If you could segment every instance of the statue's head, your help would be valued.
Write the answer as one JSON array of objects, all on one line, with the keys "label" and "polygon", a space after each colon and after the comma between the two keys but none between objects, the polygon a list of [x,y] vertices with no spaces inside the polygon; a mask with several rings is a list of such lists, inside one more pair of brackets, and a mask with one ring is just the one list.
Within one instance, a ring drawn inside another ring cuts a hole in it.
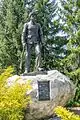
[{"label": "statue's head", "polygon": [[30,20],[35,21],[36,19],[36,11],[33,11],[29,14]]}]

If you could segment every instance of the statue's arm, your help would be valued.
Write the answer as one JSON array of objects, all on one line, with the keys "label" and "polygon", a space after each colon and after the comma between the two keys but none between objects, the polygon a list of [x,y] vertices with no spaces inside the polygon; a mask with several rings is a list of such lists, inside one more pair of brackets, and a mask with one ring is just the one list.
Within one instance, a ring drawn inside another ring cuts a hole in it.
[{"label": "statue's arm", "polygon": [[27,39],[28,27],[27,23],[25,23],[23,29],[21,38],[22,42],[23,47],[26,43],[27,41]]}]

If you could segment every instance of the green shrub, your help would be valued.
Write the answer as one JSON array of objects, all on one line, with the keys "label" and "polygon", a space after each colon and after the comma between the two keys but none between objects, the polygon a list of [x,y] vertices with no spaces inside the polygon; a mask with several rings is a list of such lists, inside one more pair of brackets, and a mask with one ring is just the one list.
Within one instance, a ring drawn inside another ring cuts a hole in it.
[{"label": "green shrub", "polygon": [[24,117],[24,113],[23,111],[30,101],[30,96],[25,94],[27,93],[26,92],[31,89],[31,87],[29,83],[29,82],[25,84],[22,85],[18,83],[15,83],[15,85],[9,87],[8,85],[7,87],[7,79],[11,76],[12,76],[13,69],[12,67],[8,67],[0,76],[0,120],[22,120]]},{"label": "green shrub", "polygon": [[55,108],[54,111],[61,119],[62,120],[80,120],[80,116],[76,115],[72,112],[69,112],[69,110],[65,110],[67,109],[60,106],[59,106]]},{"label": "green shrub", "polygon": [[77,101],[73,99],[72,99],[68,101],[66,105],[66,107],[80,107],[80,100]]}]

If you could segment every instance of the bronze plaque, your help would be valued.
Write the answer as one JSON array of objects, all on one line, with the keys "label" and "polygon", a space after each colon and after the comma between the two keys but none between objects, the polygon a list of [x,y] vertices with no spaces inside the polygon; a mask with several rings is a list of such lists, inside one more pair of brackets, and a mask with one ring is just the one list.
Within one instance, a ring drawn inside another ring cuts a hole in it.
[{"label": "bronze plaque", "polygon": [[50,81],[38,81],[38,90],[39,100],[50,100]]}]

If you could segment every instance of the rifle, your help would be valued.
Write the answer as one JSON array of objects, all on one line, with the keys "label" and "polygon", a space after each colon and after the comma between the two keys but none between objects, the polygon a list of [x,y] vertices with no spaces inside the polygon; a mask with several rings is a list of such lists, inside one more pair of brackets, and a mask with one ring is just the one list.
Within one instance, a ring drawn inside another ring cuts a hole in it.
[{"label": "rifle", "polygon": [[25,46],[23,46],[23,49],[21,55],[20,65],[19,69],[20,67],[20,73],[22,69],[23,59],[25,50]]}]

